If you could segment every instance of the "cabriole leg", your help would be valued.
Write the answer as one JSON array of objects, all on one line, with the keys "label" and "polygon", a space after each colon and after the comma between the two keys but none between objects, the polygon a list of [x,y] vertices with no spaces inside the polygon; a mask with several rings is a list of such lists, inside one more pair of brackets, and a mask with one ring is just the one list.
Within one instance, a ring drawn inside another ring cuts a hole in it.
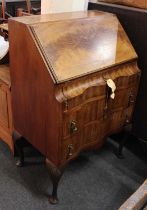
[{"label": "cabriole leg", "polygon": [[57,197],[58,185],[60,180],[63,174],[64,168],[60,169],[58,168],[54,165],[47,159],[46,160],[46,164],[51,178],[53,186],[52,195],[49,196],[49,202],[52,204],[57,204],[58,202],[58,195]]},{"label": "cabriole leg", "polygon": [[128,137],[128,135],[124,130],[123,132],[123,136],[120,142],[119,141],[119,146],[117,151],[116,152],[116,156],[120,159],[124,159],[123,151],[124,145]]},{"label": "cabriole leg", "polygon": [[129,133],[131,129],[132,125],[130,124],[126,124],[124,127],[122,138],[120,142],[119,141],[119,146],[117,151],[116,152],[116,156],[120,159],[124,159],[123,151],[124,145],[127,140],[129,137]]},{"label": "cabriole leg", "polygon": [[19,167],[23,167],[24,165],[24,155],[23,146],[21,141],[23,141],[23,139],[21,138],[17,140],[16,139],[15,145],[16,151],[18,155],[19,158],[16,162],[16,166]]}]

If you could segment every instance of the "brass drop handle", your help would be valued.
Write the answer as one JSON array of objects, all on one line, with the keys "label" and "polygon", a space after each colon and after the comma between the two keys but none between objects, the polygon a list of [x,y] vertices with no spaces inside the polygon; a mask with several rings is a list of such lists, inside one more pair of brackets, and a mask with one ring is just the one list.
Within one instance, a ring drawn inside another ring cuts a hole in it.
[{"label": "brass drop handle", "polygon": [[135,101],[133,93],[130,93],[129,98],[129,105],[131,105],[135,103]]},{"label": "brass drop handle", "polygon": [[125,121],[125,125],[126,125],[130,124],[130,120],[128,115],[126,115]]},{"label": "brass drop handle", "polygon": [[70,133],[72,134],[78,131],[77,124],[74,120],[73,120],[70,125]]},{"label": "brass drop handle", "polygon": [[73,144],[69,144],[68,147],[68,149],[67,158],[72,156],[73,154],[74,147]]}]

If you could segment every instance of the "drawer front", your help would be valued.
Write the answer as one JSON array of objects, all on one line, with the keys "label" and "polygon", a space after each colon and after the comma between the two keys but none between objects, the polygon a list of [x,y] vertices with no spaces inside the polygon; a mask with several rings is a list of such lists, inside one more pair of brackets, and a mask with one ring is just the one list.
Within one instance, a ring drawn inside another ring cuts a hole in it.
[{"label": "drawer front", "polygon": [[114,112],[115,110],[119,108],[123,108],[124,109],[133,104],[135,104],[138,90],[138,87],[136,86],[131,87],[127,86],[129,87],[121,89],[120,90],[116,90],[115,94],[115,98],[113,99],[110,98],[108,101],[108,109],[110,112]]},{"label": "drawer front", "polygon": [[104,98],[100,100],[92,100],[88,102],[84,105],[83,105],[82,109],[83,107],[83,115],[84,113],[83,120],[83,124],[86,124],[100,120],[103,118],[103,113],[105,105],[105,101]]},{"label": "drawer front", "polygon": [[113,100],[110,96],[110,89],[108,89],[106,81],[99,86],[91,87],[80,95],[66,101],[66,106],[67,107],[63,106],[63,122],[62,135],[61,152],[62,160],[68,159],[73,157],[84,148],[93,144],[102,143],[104,138],[114,133],[119,131],[126,123],[131,122],[138,89],[139,79],[138,74],[133,74],[129,76],[123,76],[117,77],[114,81],[116,86],[115,97]]},{"label": "drawer front", "polygon": [[102,140],[103,134],[104,133],[103,128],[104,128],[103,125],[103,121],[101,120],[99,121],[93,121],[88,123],[83,126],[83,145],[87,145],[91,143],[97,142]]},{"label": "drawer front", "polygon": [[124,113],[125,121],[125,123],[131,123],[132,121],[133,114],[134,110],[134,105],[133,105],[129,106],[129,107],[125,109],[123,113]]},{"label": "drawer front", "polygon": [[119,77],[116,79],[114,81],[116,88],[115,92],[115,97],[113,100],[110,96],[112,92],[112,90],[111,89],[107,87],[107,90],[106,106],[109,112],[114,112],[118,109],[124,109],[133,104],[135,104],[136,99],[137,95],[139,82],[140,78],[139,73],[128,76]]},{"label": "drawer front", "polygon": [[[88,95],[86,97],[86,92],[81,98],[82,103],[81,104],[78,100],[78,104],[77,101],[76,97],[75,100],[78,105],[74,108],[70,105],[73,104],[73,99],[71,103],[69,100],[70,107],[68,110],[63,112],[63,120],[62,137],[61,156],[62,160],[68,159],[75,155],[76,154],[86,145],[97,141],[100,129],[100,124],[99,119],[100,121],[103,117],[103,112],[105,103],[105,99],[104,95],[100,96],[96,96],[96,92],[95,91],[91,98],[90,99],[89,92],[91,91],[87,91]],[[70,145],[72,148],[71,147],[72,152],[68,156],[69,149],[70,151]],[[105,90],[104,86],[102,90]],[[96,128],[99,127],[99,130]]]},{"label": "drawer front", "polygon": [[82,108],[80,107],[78,107],[78,108],[74,110],[69,113],[69,112],[64,113],[63,117],[64,121],[63,119],[63,125],[62,136],[63,140],[73,136],[74,135],[80,131],[81,131],[82,127],[82,123],[84,115],[83,114]]},{"label": "drawer front", "polygon": [[71,158],[77,154],[80,150],[82,143],[81,144],[82,138],[82,132],[78,132],[80,133],[76,133],[69,137],[63,140],[65,141],[62,142],[61,151],[61,159],[63,160],[67,160]]},{"label": "drawer front", "polygon": [[68,99],[68,104],[66,103],[65,102],[63,106],[63,110],[67,111],[66,110],[66,109],[70,110],[75,109],[75,107],[86,105],[89,102],[97,100],[100,101],[98,100],[103,100],[105,97],[106,89],[106,85],[104,81],[103,82],[104,84],[102,85],[91,87],[87,89],[81,94],[80,95],[70,99],[69,101]]}]

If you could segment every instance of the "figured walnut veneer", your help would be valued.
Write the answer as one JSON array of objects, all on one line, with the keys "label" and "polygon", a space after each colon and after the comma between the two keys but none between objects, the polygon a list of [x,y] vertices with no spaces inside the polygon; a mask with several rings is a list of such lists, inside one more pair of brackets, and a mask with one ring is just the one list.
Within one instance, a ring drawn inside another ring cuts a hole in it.
[{"label": "figured walnut veneer", "polygon": [[145,9],[147,9],[147,0],[98,0],[98,2],[104,2],[109,3],[120,4],[128,6],[140,8]]},{"label": "figured walnut veneer", "polygon": [[[15,129],[40,151],[53,164],[58,167],[65,165],[70,160],[77,156],[81,150],[94,147],[99,147],[103,144],[106,137],[111,134],[120,131],[127,122],[131,122],[132,115],[134,108],[140,76],[140,72],[137,66],[137,56],[127,36],[115,15],[99,12],[79,12],[54,15],[49,15],[33,17],[26,17],[10,19],[9,24],[10,54],[11,61],[10,63],[12,83],[12,101]],[[107,85],[106,80],[111,79],[116,83],[116,96],[114,100],[110,99],[110,90]]]},{"label": "figured walnut veneer", "polygon": [[[103,143],[105,138],[113,133],[118,132],[125,124],[127,120],[131,122],[134,105],[136,98],[138,87],[139,78],[140,78],[138,69],[136,63],[132,63],[119,66],[119,68],[111,68],[108,73],[107,71],[99,72],[90,77],[81,78],[76,81],[71,81],[63,85],[56,93],[56,98],[59,102],[63,104],[63,112],[62,116],[63,118],[62,141],[62,152],[61,157],[62,161],[67,161],[68,145],[73,145],[72,152],[75,156],[84,148],[86,148],[91,145],[97,145],[101,146]],[[106,81],[107,78],[111,78],[115,83],[117,88],[116,93],[115,99],[107,99],[106,94],[107,90]],[[73,120],[76,124],[77,129],[76,132],[71,133],[70,124]]]},{"label": "figured walnut veneer", "polygon": [[[136,56],[136,55],[122,27],[118,21],[116,17],[111,14],[106,14],[100,13],[98,19],[96,16],[92,18],[82,18],[75,20],[77,21],[71,20],[58,21],[43,23],[39,23],[31,26],[32,32],[35,38],[45,59],[51,70],[56,83],[60,83],[71,79],[80,77],[94,72],[99,71],[105,68],[119,64],[125,61],[130,60]],[[48,38],[45,36],[48,35]]]}]

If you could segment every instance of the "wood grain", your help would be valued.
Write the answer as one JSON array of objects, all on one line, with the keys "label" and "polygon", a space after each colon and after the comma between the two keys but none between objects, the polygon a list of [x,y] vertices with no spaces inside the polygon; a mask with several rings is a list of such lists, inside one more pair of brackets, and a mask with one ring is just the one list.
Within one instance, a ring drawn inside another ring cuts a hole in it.
[{"label": "wood grain", "polygon": [[[131,121],[132,115],[134,109],[140,76],[140,71],[137,66],[137,56],[127,36],[116,17],[112,14],[91,12],[86,13],[82,12],[80,13],[75,13],[34,17],[24,17],[16,19],[10,19],[9,24],[10,54],[11,61],[10,66],[12,82],[12,103],[15,129],[40,151],[50,161],[57,167],[63,166],[70,160],[76,157],[81,150],[99,147],[104,143],[107,136],[121,130],[127,121]],[[107,86],[106,79],[112,79],[116,85],[116,97],[114,100],[110,99],[109,90]],[[20,31],[16,35],[15,31]]]},{"label": "wood grain", "polygon": [[56,83],[59,83],[83,76],[112,66],[118,65],[129,60],[133,59],[137,56],[122,27],[115,16],[111,14],[100,14],[98,17],[78,19],[74,20],[55,21],[51,24],[50,22],[32,25],[31,29],[36,40],[39,45],[41,52],[45,59],[48,65],[51,70]]},{"label": "wood grain", "polygon": [[142,8],[143,9],[147,9],[147,0],[98,0],[98,2],[105,2],[109,3],[120,4],[128,6]]}]

